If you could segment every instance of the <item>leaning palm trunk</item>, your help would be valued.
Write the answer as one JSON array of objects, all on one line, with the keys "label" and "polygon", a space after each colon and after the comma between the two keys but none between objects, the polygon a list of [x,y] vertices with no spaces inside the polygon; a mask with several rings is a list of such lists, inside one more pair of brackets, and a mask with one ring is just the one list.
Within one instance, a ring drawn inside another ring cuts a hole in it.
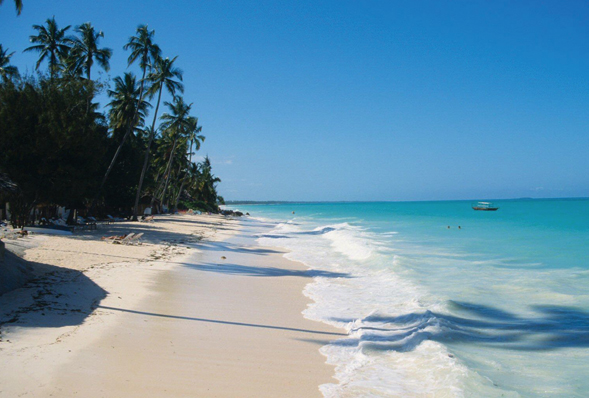
[{"label": "leaning palm trunk", "polygon": [[153,207],[155,203],[155,202],[159,197],[160,201],[160,205],[163,204],[162,201],[165,193],[165,189],[164,186],[167,185],[168,178],[171,171],[170,163],[168,162],[165,169],[163,174],[162,175],[162,179],[157,187],[154,191],[152,197],[150,206]]},{"label": "leaning palm trunk", "polygon": [[[171,191],[170,201],[174,202],[174,206],[171,208],[175,211],[177,210],[176,205],[177,207],[177,199],[180,193],[180,191],[178,191],[178,193],[174,195]],[[175,186],[177,187],[179,182],[181,183],[180,177],[182,169],[182,163],[180,160],[178,170],[175,177],[177,181],[175,181]],[[171,185],[174,186],[174,184]]]},{"label": "leaning palm trunk", "polygon": [[[138,210],[142,186],[146,173],[148,165],[149,160],[150,150],[153,140],[155,133],[155,125],[159,108],[163,87],[162,83],[158,95],[158,99],[155,112],[149,139],[144,158],[144,162],[138,185],[135,201],[133,212],[133,216],[132,220],[137,221]],[[151,207],[153,207],[154,200],[152,198]],[[143,76],[145,78],[145,70]]]},{"label": "leaning palm trunk", "polygon": [[[91,207],[91,214],[94,211],[97,200],[100,195],[110,173],[119,155],[121,150],[129,135],[133,130],[137,122],[137,118],[139,113],[139,109],[142,103],[143,99],[144,83],[145,75],[145,71],[144,71],[141,82],[139,100],[135,109],[133,118],[121,142],[116,151],[98,190]],[[90,71],[88,68],[88,76],[90,75]],[[133,218],[136,220],[136,217]]]},{"label": "leaning palm trunk", "polygon": [[[159,183],[154,191],[153,190],[150,206],[152,209],[158,197],[159,199],[160,194],[162,191],[167,173],[167,165],[166,163],[166,168],[163,173],[159,172],[157,177],[155,181],[155,183]],[[161,181],[159,181],[160,175],[161,177]]]},{"label": "leaning palm trunk", "polygon": [[[153,207],[157,198],[158,198],[165,182],[166,173],[164,172],[163,176],[162,174],[162,179],[157,187],[154,191],[152,197],[150,206]],[[167,166],[166,169],[167,171]]]},{"label": "leaning palm trunk", "polygon": [[184,188],[186,178],[183,178],[178,192],[175,199],[174,204],[174,210],[177,212],[179,199]]},{"label": "leaning palm trunk", "polygon": [[165,182],[164,188],[161,194],[160,200],[163,204],[163,200],[167,189],[171,174],[171,166],[172,164],[175,151],[177,142],[177,137],[174,141],[167,170],[168,170],[168,173]]},{"label": "leaning palm trunk", "polygon": [[[188,170],[187,170],[184,175],[181,182],[180,188],[174,202],[174,210],[177,210],[178,203],[184,186],[188,175]],[[189,168],[192,162],[192,151],[193,141],[191,140],[189,148],[190,153],[188,166]]]},{"label": "leaning palm trunk", "polygon": [[179,199],[183,190],[188,172],[186,171],[183,177],[180,182],[180,186],[174,199],[174,203],[173,207],[174,211],[178,211],[177,210]]},{"label": "leaning palm trunk", "polygon": [[129,127],[126,132],[114,155],[108,168],[104,176],[100,186],[96,194],[91,207],[91,212],[92,214],[94,210],[99,197],[103,189],[109,175],[114,166],[122,148],[126,140],[132,129],[132,127]]}]

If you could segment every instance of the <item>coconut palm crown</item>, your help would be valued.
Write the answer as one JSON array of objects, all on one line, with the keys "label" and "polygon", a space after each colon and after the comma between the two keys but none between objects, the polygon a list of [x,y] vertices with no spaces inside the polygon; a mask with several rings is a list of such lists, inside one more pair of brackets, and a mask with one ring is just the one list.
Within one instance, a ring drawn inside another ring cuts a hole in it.
[{"label": "coconut palm crown", "polygon": [[129,41],[123,48],[126,50],[131,50],[131,53],[128,58],[128,64],[129,66],[139,59],[139,65],[144,72],[152,66],[153,62],[161,57],[161,49],[154,41],[155,30],[148,30],[147,25],[139,25],[137,29],[137,35],[129,37]]},{"label": "coconut palm crown", "polygon": [[165,102],[164,104],[170,109],[170,113],[164,113],[161,117],[162,123],[161,128],[168,136],[173,143],[169,158],[164,186],[160,196],[160,202],[164,199],[170,179],[172,171],[171,169],[178,142],[185,139],[192,124],[191,121],[191,117],[189,113],[193,104],[186,104],[182,97],[176,96],[173,103]]},{"label": "coconut palm crown", "polygon": [[14,66],[10,65],[10,58],[13,56],[14,52],[8,54],[8,49],[4,50],[2,44],[0,44],[0,75],[2,79],[6,81],[13,77],[17,77],[19,74],[18,69]]},{"label": "coconut palm crown", "polygon": [[164,105],[170,109],[170,113],[164,113],[161,117],[162,123],[161,128],[170,134],[170,136],[177,137],[185,135],[191,126],[191,118],[189,114],[193,104],[186,104],[182,97],[177,96],[172,103],[165,101]]},{"label": "coconut palm crown", "polygon": [[81,36],[70,39],[72,46],[68,59],[72,60],[67,69],[73,69],[75,74],[85,73],[88,80],[91,80],[91,69],[95,61],[107,72],[110,70],[109,60],[112,55],[112,50],[108,48],[98,48],[99,39],[104,37],[103,32],[95,30],[91,23],[87,22],[75,28],[75,31]]},{"label": "coconut palm crown", "polygon": [[71,26],[69,25],[62,29],[59,29],[54,17],[46,21],[47,26],[37,25],[32,26],[39,34],[30,36],[30,42],[34,44],[23,51],[28,52],[35,51],[40,53],[35,69],[38,69],[41,63],[48,57],[50,75],[52,79],[59,69],[60,61],[67,56],[70,47],[68,43],[69,41],[66,36],[66,32]]},{"label": "coconut palm crown", "polygon": [[174,63],[178,57],[177,56],[172,59],[166,58],[165,59],[161,58],[156,59],[153,70],[147,78],[152,84],[148,92],[148,93],[152,98],[164,88],[173,96],[174,96],[177,90],[183,93],[184,89],[183,84],[174,79],[182,80],[183,73],[182,70],[174,66]]},{"label": "coconut palm crown", "polygon": [[198,125],[198,117],[190,117],[189,121],[189,125],[187,133],[187,138],[191,143],[189,150],[192,151],[192,146],[197,151],[200,149],[201,143],[205,141],[205,136],[201,135],[202,130],[202,126]]},{"label": "coconut palm crown", "polygon": [[138,121],[137,126],[142,126],[147,110],[151,105],[146,101],[140,100],[139,95],[140,90],[137,83],[136,78],[132,73],[125,73],[123,77],[116,77],[114,80],[115,86],[115,90],[108,90],[108,96],[112,99],[108,106],[110,107],[109,118],[114,128],[128,128],[134,117],[138,115]]}]

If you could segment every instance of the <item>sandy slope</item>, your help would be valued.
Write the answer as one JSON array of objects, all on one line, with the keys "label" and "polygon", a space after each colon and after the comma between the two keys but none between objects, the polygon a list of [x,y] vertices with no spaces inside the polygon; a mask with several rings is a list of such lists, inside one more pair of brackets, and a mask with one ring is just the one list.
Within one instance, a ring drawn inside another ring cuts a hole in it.
[{"label": "sandy slope", "polygon": [[[319,397],[318,385],[330,381],[333,371],[318,352],[320,345],[339,336],[341,331],[303,318],[301,314],[308,300],[301,293],[309,278],[303,266],[284,259],[280,251],[256,246],[249,220],[238,222],[220,216],[162,216],[153,224],[123,223],[71,237],[33,237],[40,244],[26,251],[26,259],[39,264],[42,275],[24,288],[0,296],[0,397],[71,397]],[[144,245],[138,246],[112,245],[99,240],[101,234],[129,232],[145,232]]]}]

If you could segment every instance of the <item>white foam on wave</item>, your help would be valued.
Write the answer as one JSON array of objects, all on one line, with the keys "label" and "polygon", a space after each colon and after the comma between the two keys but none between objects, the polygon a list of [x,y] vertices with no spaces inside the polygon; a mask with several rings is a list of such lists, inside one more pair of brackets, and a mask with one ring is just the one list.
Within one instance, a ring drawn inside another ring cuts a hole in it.
[{"label": "white foam on wave", "polygon": [[363,232],[360,228],[351,226],[347,223],[332,225],[333,230],[324,234],[325,238],[329,239],[334,250],[345,255],[350,259],[359,261],[369,259],[373,252],[373,249],[370,244],[370,240],[363,237]]},{"label": "white foam on wave", "polygon": [[304,294],[314,301],[302,312],[306,318],[327,323],[348,330],[349,336],[320,348],[329,363],[336,367],[336,379],[340,382],[321,385],[320,390],[325,397],[416,397],[425,396],[462,397],[466,380],[480,379],[479,384],[484,385],[490,383],[472,372],[446,349],[443,344],[428,340],[428,336],[444,333],[445,329],[453,326],[443,324],[431,311],[442,311],[444,304],[431,294],[394,271],[404,259],[387,250],[374,234],[346,223],[326,225],[305,229],[305,225],[282,223],[258,240],[263,245],[280,246],[291,250],[285,256],[290,259],[305,263],[317,276],[304,288]]},{"label": "white foam on wave", "polygon": [[[419,235],[386,233],[377,234],[341,220],[310,226],[314,220],[300,219],[295,223],[282,223],[259,239],[261,244],[289,248],[288,258],[305,263],[315,272],[313,282],[305,286],[304,293],[314,301],[303,311],[306,318],[326,322],[349,332],[346,338],[334,341],[320,349],[329,363],[335,365],[337,382],[320,386],[324,397],[500,397],[545,396],[547,392],[560,396],[581,396],[589,384],[577,376],[589,366],[582,333],[586,328],[586,313],[578,308],[589,308],[589,295],[586,288],[589,274],[586,266],[564,268],[542,267],[538,261],[526,261],[525,256],[502,256],[501,252],[490,255],[451,245],[440,245],[435,240],[422,242]],[[547,346],[552,348],[546,352],[535,348]]]}]

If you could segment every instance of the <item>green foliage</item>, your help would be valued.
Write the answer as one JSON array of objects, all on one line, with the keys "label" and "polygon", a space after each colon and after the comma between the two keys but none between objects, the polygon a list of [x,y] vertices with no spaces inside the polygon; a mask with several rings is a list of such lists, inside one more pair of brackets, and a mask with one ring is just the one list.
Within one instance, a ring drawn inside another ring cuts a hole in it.
[{"label": "green foliage", "polygon": [[[144,149],[144,143],[139,136],[130,135],[124,144],[114,166],[107,182],[105,185],[103,194],[104,204],[108,207],[114,209],[119,209],[126,214],[130,212],[134,200],[136,187],[143,160],[142,153]],[[117,138],[122,136],[122,132],[119,131],[114,134],[113,138],[109,140],[109,146],[106,158],[111,159],[118,146],[119,142]]]},{"label": "green foliage", "polygon": [[27,52],[34,51],[39,53],[39,58],[34,69],[39,69],[40,64],[46,59],[48,59],[49,65],[49,69],[51,77],[55,77],[61,66],[61,60],[67,57],[70,47],[68,38],[66,36],[66,32],[71,26],[69,25],[62,29],[59,29],[54,17],[46,21],[47,26],[37,25],[32,25],[38,34],[30,36],[30,42],[34,44],[23,51]]},{"label": "green foliage", "polygon": [[174,57],[173,59],[157,57],[152,68],[152,72],[148,75],[147,79],[151,84],[148,93],[152,98],[164,88],[175,97],[176,91],[183,93],[184,89],[183,83],[178,82],[183,80],[183,74],[182,70],[176,67],[174,63],[178,57]]},{"label": "green foliage", "polygon": [[86,74],[88,81],[91,77],[91,69],[95,61],[107,72],[110,70],[109,60],[112,55],[112,50],[108,48],[98,48],[98,42],[104,35],[102,31],[97,32],[91,24],[88,22],[74,28],[80,36],[69,40],[72,46],[69,52],[68,57],[70,61],[67,67],[73,74],[78,75],[82,73]]},{"label": "green foliage", "polygon": [[[125,73],[123,78],[117,77],[114,79],[115,89],[107,92],[112,101],[107,105],[110,107],[109,114],[111,125],[115,128],[133,128],[143,125],[147,110],[151,105],[146,101],[140,101],[139,97],[140,93],[140,89],[137,84],[135,76],[131,73]],[[133,126],[134,118],[137,119]]]},{"label": "green foliage", "polygon": [[8,54],[8,49],[4,50],[2,45],[0,43],[0,76],[4,82],[5,81],[15,77],[18,77],[19,75],[18,69],[14,66],[10,65],[10,58],[13,56],[14,52]]},{"label": "green foliage", "polygon": [[161,50],[158,45],[154,41],[155,31],[153,30],[149,31],[147,25],[140,25],[137,29],[137,35],[130,37],[128,42],[124,47],[125,51],[130,49],[131,53],[128,58],[128,64],[129,66],[139,59],[141,69],[145,71],[149,67],[152,65],[155,60],[161,58]]},{"label": "green foliage", "polygon": [[[112,50],[99,47],[99,39],[105,36],[88,22],[75,27],[76,37],[66,36],[70,26],[60,29],[53,17],[43,25],[34,25],[35,34],[30,36],[31,46],[24,50],[39,53],[36,69],[46,60],[50,77],[20,78],[17,69],[9,64],[12,53],[0,46],[0,172],[4,173],[18,185],[19,191],[10,198],[16,225],[24,224],[32,207],[41,203],[76,208],[102,206],[115,211],[130,212],[135,195],[135,212],[140,197],[147,194],[173,208],[189,203],[203,211],[218,211],[217,203],[224,200],[217,195],[216,186],[220,179],[212,174],[209,159],[197,164],[191,158],[205,140],[196,117],[190,114],[192,104],[188,105],[177,94],[183,92],[182,71],[174,65],[178,57],[162,58],[160,49],[154,41],[154,31],[141,24],[124,48],[131,51],[128,59],[129,67],[137,60],[142,72],[141,79],[129,72],[113,80],[114,86],[108,93],[110,101],[104,114],[99,112],[94,98],[100,86],[90,78],[94,63],[108,71]],[[174,99],[165,103],[171,111],[158,118],[158,112],[164,91]],[[151,105],[147,98],[154,100],[155,110],[149,127],[145,120]]]},{"label": "green foliage", "polygon": [[23,201],[31,205],[42,203],[57,203],[69,206],[80,206],[96,187],[96,181],[102,168],[107,136],[107,128],[95,112],[88,112],[88,103],[93,97],[95,88],[92,82],[65,80],[31,79],[16,83],[8,81],[0,84],[0,148],[0,170],[7,173],[18,186],[23,196]]},{"label": "green foliage", "polygon": [[216,213],[219,211],[219,207],[215,204],[211,204],[203,201],[197,200],[187,201],[189,200],[179,201],[178,209],[183,210],[189,210],[187,209],[198,210],[204,212],[209,212]]}]

